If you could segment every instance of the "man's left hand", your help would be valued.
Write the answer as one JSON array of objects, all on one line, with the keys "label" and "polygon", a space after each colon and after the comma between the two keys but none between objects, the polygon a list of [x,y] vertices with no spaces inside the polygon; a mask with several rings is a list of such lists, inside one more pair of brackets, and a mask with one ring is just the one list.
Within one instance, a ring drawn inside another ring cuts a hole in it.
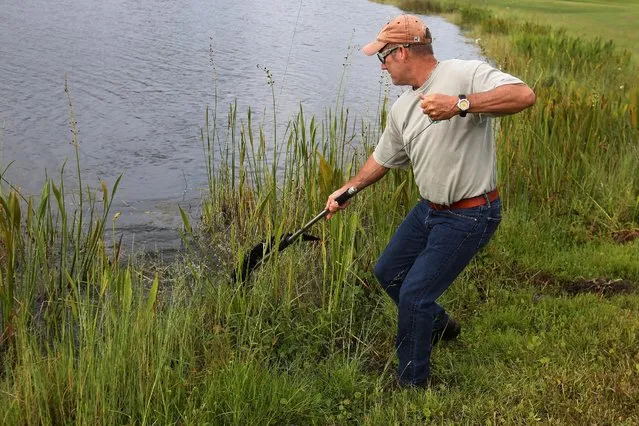
[{"label": "man's left hand", "polygon": [[441,94],[433,94],[427,95],[421,94],[420,97],[422,100],[420,104],[424,114],[428,115],[430,119],[434,121],[447,120],[453,117],[459,113],[459,109],[457,106],[458,97]]}]

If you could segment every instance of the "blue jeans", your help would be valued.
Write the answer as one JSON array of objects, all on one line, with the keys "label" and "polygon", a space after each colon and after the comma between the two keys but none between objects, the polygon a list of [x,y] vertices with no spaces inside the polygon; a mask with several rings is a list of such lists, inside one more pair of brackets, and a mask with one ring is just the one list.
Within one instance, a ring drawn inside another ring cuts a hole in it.
[{"label": "blue jeans", "polygon": [[462,271],[478,251],[487,244],[501,222],[501,203],[498,199],[489,204],[468,209],[440,210],[432,209],[426,200],[420,200],[399,226],[376,264],[374,272],[381,285],[398,306],[398,328],[396,346],[399,362],[398,372],[400,383],[404,385],[424,385],[430,374],[431,335],[434,330],[443,329],[448,321],[448,315],[436,301]]}]

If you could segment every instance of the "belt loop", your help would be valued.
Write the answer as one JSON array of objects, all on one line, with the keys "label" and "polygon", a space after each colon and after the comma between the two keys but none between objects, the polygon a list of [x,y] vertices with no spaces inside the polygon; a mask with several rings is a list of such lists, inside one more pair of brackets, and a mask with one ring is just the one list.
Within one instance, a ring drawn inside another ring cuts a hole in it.
[{"label": "belt loop", "polygon": [[489,209],[491,206],[490,197],[489,199],[488,193],[484,193],[483,195],[486,201],[486,204]]}]

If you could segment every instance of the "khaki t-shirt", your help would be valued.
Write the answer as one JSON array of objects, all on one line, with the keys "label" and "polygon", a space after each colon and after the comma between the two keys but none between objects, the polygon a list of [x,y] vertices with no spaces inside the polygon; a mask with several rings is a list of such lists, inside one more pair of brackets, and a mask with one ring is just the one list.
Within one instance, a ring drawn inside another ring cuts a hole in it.
[{"label": "khaki t-shirt", "polygon": [[468,113],[466,117],[456,116],[448,120],[436,122],[424,130],[431,122],[420,107],[420,94],[444,94],[454,96],[488,91],[502,85],[523,83],[520,79],[498,70],[484,61],[452,59],[440,62],[424,85],[416,90],[409,89],[401,95],[391,108],[386,127],[373,153],[376,163],[388,168],[406,168],[411,164],[420,193],[423,198],[438,204],[449,205],[462,199],[476,196],[495,189],[497,184],[496,158],[491,115]]}]

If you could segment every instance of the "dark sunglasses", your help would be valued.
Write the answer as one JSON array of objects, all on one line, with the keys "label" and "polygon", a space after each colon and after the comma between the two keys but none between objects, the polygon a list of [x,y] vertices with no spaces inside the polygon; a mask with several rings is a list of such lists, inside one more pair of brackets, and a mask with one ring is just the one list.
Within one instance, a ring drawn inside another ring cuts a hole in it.
[{"label": "dark sunglasses", "polygon": [[396,50],[401,47],[408,48],[410,47],[410,44],[402,44],[404,45],[400,45],[392,47],[388,49],[383,52],[378,52],[377,55],[378,58],[382,64],[385,64],[386,57],[393,53]]}]

